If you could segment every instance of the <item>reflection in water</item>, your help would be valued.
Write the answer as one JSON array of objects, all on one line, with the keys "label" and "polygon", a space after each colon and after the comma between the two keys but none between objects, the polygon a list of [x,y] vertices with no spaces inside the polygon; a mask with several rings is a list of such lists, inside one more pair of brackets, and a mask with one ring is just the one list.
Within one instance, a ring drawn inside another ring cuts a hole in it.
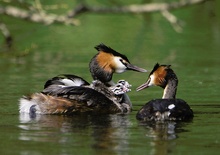
[{"label": "reflection in water", "polygon": [[152,138],[151,144],[152,148],[152,149],[150,154],[155,155],[166,155],[170,153],[175,149],[176,143],[175,139],[178,138],[177,133],[183,132],[187,130],[184,130],[180,127],[183,125],[181,122],[169,121],[154,122],[154,121],[152,122],[141,122],[141,126],[142,125],[148,129],[148,133],[145,135]]},{"label": "reflection in water", "polygon": [[175,122],[169,121],[171,122],[148,122],[147,124],[149,128],[149,134],[148,132],[147,136],[151,137],[155,140],[169,140],[176,139],[177,137],[177,136],[175,132],[176,122]]},{"label": "reflection in water", "polygon": [[[112,115],[108,117],[104,116],[105,117],[99,117],[100,120],[92,121],[94,123],[93,126],[93,130],[94,128],[92,135],[94,138],[94,143],[92,146],[97,152],[95,153],[104,154],[104,151],[106,155],[106,150],[109,150],[108,154],[113,153],[111,150],[115,150],[115,152],[126,152],[129,146],[128,145],[128,137],[129,135],[128,130],[128,126],[130,126],[132,125],[130,121],[128,119],[126,115],[123,116],[119,115]],[[93,118],[96,119],[98,118]]]},{"label": "reflection in water", "polygon": [[20,132],[19,139],[25,141],[31,141],[56,142],[59,144],[72,144],[76,146],[83,146],[88,145],[87,148],[89,147],[97,153],[95,154],[101,154],[107,151],[108,154],[114,154],[120,152],[125,152],[128,148],[128,126],[132,125],[126,115],[101,115],[97,116],[93,115],[77,115],[71,116],[45,115],[37,115],[36,117],[32,117],[28,114],[20,114],[20,124],[19,126],[21,130]]}]

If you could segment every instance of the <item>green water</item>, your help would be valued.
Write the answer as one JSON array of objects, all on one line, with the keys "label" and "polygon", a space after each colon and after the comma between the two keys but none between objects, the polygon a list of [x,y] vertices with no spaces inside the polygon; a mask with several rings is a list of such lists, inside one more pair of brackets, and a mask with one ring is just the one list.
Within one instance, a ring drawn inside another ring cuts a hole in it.
[{"label": "green water", "polygon": [[[0,55],[0,79],[1,83],[0,104],[0,154],[19,154],[23,155],[30,154],[36,155],[47,154],[58,154],[62,155],[73,154],[141,154],[159,155],[172,154],[176,155],[189,154],[219,154],[220,148],[220,104],[219,89],[220,73],[219,69],[220,45],[220,7],[218,2],[210,2],[205,4],[182,9],[173,12],[184,21],[183,33],[176,33],[165,19],[157,13],[150,16],[134,15],[108,15],[85,14],[80,16],[81,25],[77,27],[58,25],[47,26],[9,18],[5,16],[0,18],[8,22],[8,26],[14,38],[14,44],[11,51],[6,52],[2,44]],[[126,55],[132,63],[150,71],[155,63],[171,64],[179,79],[178,93],[177,97],[186,100],[194,111],[195,117],[191,122],[172,122],[151,124],[138,122],[135,117],[137,110],[148,101],[162,96],[162,89],[157,87],[146,89],[138,93],[134,89],[146,80],[149,73],[140,73],[129,71],[125,73],[114,75],[114,80],[125,79],[131,83],[133,91],[128,93],[133,104],[133,111],[127,115],[111,115],[91,116],[83,115],[71,117],[57,116],[39,116],[33,120],[26,116],[20,116],[18,112],[18,99],[23,95],[42,90],[44,82],[48,79],[62,73],[75,74],[82,77],[88,81],[92,81],[87,64],[96,51],[93,47],[101,42]],[[0,38],[1,43],[4,38]]]}]

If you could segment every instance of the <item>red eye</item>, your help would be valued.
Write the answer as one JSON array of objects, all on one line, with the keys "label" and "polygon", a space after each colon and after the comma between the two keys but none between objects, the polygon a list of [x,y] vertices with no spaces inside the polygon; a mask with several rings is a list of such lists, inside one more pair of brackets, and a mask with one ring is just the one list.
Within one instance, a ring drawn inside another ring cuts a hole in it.
[{"label": "red eye", "polygon": [[126,67],[127,65],[127,64],[125,60],[121,59],[119,59],[121,63],[125,65]]}]

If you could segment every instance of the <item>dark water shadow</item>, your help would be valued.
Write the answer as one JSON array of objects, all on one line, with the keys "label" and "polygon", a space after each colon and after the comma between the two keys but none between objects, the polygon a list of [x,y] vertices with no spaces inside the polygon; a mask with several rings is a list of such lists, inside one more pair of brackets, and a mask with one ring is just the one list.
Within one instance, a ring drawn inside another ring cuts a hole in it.
[{"label": "dark water shadow", "polygon": [[194,112],[194,117],[198,118],[199,116],[200,118],[207,117],[211,117],[209,116],[205,116],[208,115],[216,115],[217,118],[220,113],[220,109],[219,111],[220,105],[220,104],[206,103],[208,104],[199,104],[193,105],[191,106]]}]

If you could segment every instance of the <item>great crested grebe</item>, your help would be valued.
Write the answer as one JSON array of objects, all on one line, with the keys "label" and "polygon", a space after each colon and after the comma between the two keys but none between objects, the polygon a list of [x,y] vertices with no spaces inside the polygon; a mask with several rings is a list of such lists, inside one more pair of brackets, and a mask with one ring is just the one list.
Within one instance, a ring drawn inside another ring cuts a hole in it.
[{"label": "great crested grebe", "polygon": [[143,106],[138,112],[136,116],[137,119],[146,121],[155,120],[189,120],[193,118],[193,112],[190,107],[184,100],[180,99],[176,99],[176,93],[177,89],[178,81],[177,77],[173,70],[170,67],[170,65],[160,65],[157,63],[149,75],[148,80],[143,84],[137,88],[137,92],[145,88],[147,88],[151,86],[159,86],[163,88],[164,90],[162,99],[155,99],[150,101]]},{"label": "great crested grebe", "polygon": [[146,70],[133,65],[129,61],[126,56],[119,53],[103,44],[101,44],[94,47],[99,51],[91,60],[89,65],[92,76],[94,80],[90,85],[86,80],[78,76],[65,74],[55,77],[47,81],[44,86],[44,90],[40,93],[35,93],[29,96],[25,96],[20,99],[20,103],[19,107],[20,113],[39,114],[70,114],[86,112],[97,113],[126,113],[131,111],[132,105],[129,98],[126,93],[126,92],[130,91],[130,84],[126,81],[120,80],[115,84],[112,80],[113,73],[121,73],[127,70],[132,70],[140,72],[146,72]]}]

